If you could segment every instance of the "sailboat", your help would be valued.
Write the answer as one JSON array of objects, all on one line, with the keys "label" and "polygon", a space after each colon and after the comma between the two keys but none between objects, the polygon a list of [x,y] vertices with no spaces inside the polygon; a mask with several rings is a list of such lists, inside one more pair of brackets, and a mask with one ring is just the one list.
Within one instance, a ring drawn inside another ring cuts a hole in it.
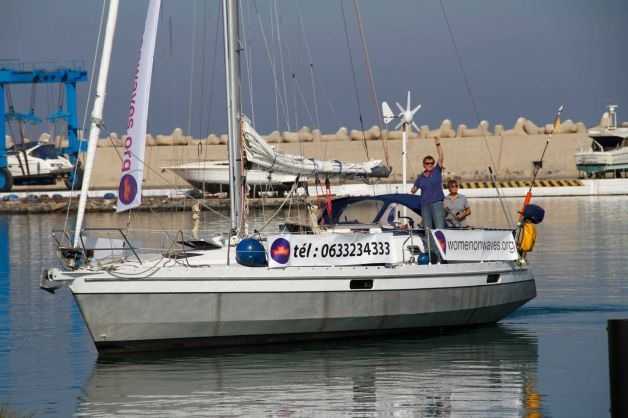
[{"label": "sailboat", "polygon": [[[42,273],[41,288],[52,292],[66,286],[73,295],[98,352],[173,349],[206,346],[253,344],[397,333],[437,327],[466,326],[497,322],[536,296],[535,280],[526,260],[526,252],[532,248],[521,248],[511,229],[429,230],[413,226],[395,229],[347,222],[340,228],[323,229],[311,234],[284,233],[246,235],[244,201],[246,162],[266,170],[269,164],[281,165],[281,171],[297,175],[322,173],[363,177],[386,175],[386,167],[376,161],[359,164],[311,160],[279,153],[267,146],[240,111],[239,92],[239,29],[237,0],[224,0],[225,60],[227,78],[230,223],[229,239],[222,246],[219,242],[191,249],[176,245],[179,250],[145,254],[133,245],[121,229],[115,256],[105,260],[98,255],[104,249],[88,245],[85,235],[91,230],[82,226],[85,196],[82,191],[73,245],[59,247],[65,268],[50,268]],[[117,11],[118,0],[111,0],[106,29],[83,185],[88,187],[105,96],[104,92]],[[526,225],[540,220],[532,216],[523,215]],[[127,178],[123,186],[138,186]]]},{"label": "sailboat", "polygon": [[[189,162],[173,166],[162,167],[176,174],[195,188],[208,193],[216,193],[228,190],[229,180],[229,161],[225,160],[211,161]],[[298,176],[295,175],[257,170],[248,170],[246,178],[247,185],[256,189],[271,188],[275,191],[289,191]]]}]

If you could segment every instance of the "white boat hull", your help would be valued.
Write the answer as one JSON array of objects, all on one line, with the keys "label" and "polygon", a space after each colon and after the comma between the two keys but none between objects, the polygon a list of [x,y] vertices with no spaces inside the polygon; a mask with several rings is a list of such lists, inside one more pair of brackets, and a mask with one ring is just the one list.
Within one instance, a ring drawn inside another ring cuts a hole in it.
[{"label": "white boat hull", "polygon": [[590,173],[617,170],[623,170],[628,169],[628,146],[611,151],[586,151],[576,153],[575,157],[578,170]]},{"label": "white boat hull", "polygon": [[[196,188],[204,190],[213,191],[223,186],[224,191],[228,191],[229,177],[228,161],[201,161],[165,168],[173,172]],[[291,187],[297,177],[294,175],[278,173],[271,173],[259,170],[247,170],[247,184],[254,186],[284,186]]]},{"label": "white boat hull", "polygon": [[590,174],[600,173],[609,171],[622,170],[628,169],[628,128],[615,128],[601,129],[597,128],[589,130],[589,134],[592,140],[591,148],[575,153],[576,165],[578,170]]},{"label": "white boat hull", "polygon": [[[372,266],[270,269],[237,266],[202,268],[171,267],[162,269],[152,276],[118,279],[105,272],[85,274],[54,271],[52,280],[74,280],[70,286],[95,343],[100,351],[164,349],[168,347],[247,344],[329,338],[351,335],[370,335],[433,327],[460,326],[496,322],[536,296],[534,279],[528,270],[505,262],[431,265],[427,266],[407,265],[390,268]],[[371,289],[351,289],[353,281],[372,281]]]}]

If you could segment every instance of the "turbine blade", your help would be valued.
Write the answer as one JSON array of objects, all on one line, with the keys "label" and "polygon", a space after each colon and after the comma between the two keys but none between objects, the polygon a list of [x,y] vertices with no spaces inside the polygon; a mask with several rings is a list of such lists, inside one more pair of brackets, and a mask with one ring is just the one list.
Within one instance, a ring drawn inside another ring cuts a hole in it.
[{"label": "turbine blade", "polygon": [[395,127],[395,130],[399,130],[399,129],[404,123],[402,119]]},{"label": "turbine blade", "polygon": [[423,106],[420,104],[414,108],[411,112],[412,116],[414,116],[414,114]]},{"label": "turbine blade", "polygon": [[414,121],[413,120],[412,125],[415,129],[418,134],[420,132],[420,128],[418,127]]},{"label": "turbine blade", "polygon": [[382,102],[382,113],[384,121],[385,124],[389,124],[394,118],[395,116],[394,114],[387,103],[386,101]]},{"label": "turbine blade", "polygon": [[404,114],[405,110],[398,102],[395,102],[396,105],[402,114],[403,112]]},{"label": "turbine blade", "polygon": [[410,110],[411,109],[410,105],[411,107],[411,93],[412,92],[408,91],[407,96],[407,103],[406,110]]}]

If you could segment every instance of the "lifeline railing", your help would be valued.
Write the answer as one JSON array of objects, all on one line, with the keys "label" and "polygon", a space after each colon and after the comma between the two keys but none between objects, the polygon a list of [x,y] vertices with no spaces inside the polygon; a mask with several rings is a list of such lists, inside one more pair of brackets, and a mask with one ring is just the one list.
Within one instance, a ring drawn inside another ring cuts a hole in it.
[{"label": "lifeline railing", "polygon": [[[142,261],[135,247],[131,243],[127,236],[121,228],[85,228],[81,230],[79,242],[80,242],[81,248],[75,248],[69,245],[72,241],[70,236],[67,231],[61,230],[54,230],[50,233],[57,245],[58,250],[62,253],[64,258],[72,256],[74,259],[77,254],[77,249],[86,259],[96,251],[131,251],[141,265]],[[89,231],[108,232],[117,232],[124,242],[125,245],[121,247],[114,247],[110,246],[105,248],[88,248],[85,241],[85,232]],[[61,233],[67,245],[64,245],[63,240],[60,240],[58,236]]]},{"label": "lifeline railing", "polygon": [[[180,229],[176,230],[134,229],[110,227],[90,227],[81,229],[79,241],[80,247],[72,247],[73,239],[67,231],[59,230],[52,230],[51,235],[57,246],[57,250],[67,266],[73,268],[84,261],[93,257],[98,252],[110,252],[111,256],[124,256],[127,251],[142,265],[142,255],[151,254],[149,255],[159,254],[168,258],[172,258],[180,256],[185,258],[196,250],[192,247],[186,248],[187,243],[197,244],[202,241],[212,244],[218,245],[215,239],[204,240],[196,238],[195,235],[202,236],[216,236],[216,232],[209,230],[190,231]],[[121,245],[100,246],[99,239],[107,240],[111,243],[121,242]],[[90,239],[94,239],[94,245],[90,244]],[[151,245],[144,245],[147,241]],[[67,260],[74,260],[68,264]]]}]

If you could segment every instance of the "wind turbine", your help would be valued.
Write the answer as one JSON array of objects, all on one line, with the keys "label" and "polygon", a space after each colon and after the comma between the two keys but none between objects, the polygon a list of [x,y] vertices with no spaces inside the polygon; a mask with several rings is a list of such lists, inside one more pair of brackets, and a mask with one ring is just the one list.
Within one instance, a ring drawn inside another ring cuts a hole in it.
[{"label": "wind turbine", "polygon": [[411,91],[408,91],[407,96],[407,101],[405,110],[398,102],[394,102],[401,113],[395,115],[387,103],[386,101],[382,102],[382,114],[384,119],[384,123],[387,125],[395,119],[399,119],[399,122],[394,129],[402,128],[402,183],[404,191],[407,191],[407,143],[408,131],[412,126],[418,133],[419,127],[414,123],[413,118],[417,111],[422,107],[421,103],[414,108],[411,107]]}]

